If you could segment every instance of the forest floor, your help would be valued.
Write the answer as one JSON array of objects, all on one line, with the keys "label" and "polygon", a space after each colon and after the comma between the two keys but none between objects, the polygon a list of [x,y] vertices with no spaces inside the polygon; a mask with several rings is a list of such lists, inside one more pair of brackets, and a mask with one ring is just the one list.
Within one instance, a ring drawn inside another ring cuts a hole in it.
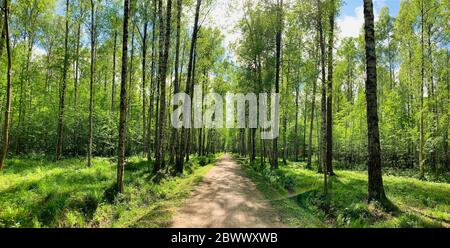
[{"label": "forest floor", "polygon": [[151,179],[152,164],[140,157],[130,157],[126,166],[124,194],[116,194],[113,189],[116,178],[116,160],[112,158],[94,158],[94,166],[87,168],[85,158],[72,158],[56,162],[40,157],[8,159],[4,169],[0,174],[0,227],[120,227],[326,227],[450,227],[450,183],[422,181],[410,177],[387,174],[383,176],[387,196],[397,209],[387,210],[366,202],[367,190],[367,172],[335,169],[337,176],[330,179],[328,197],[323,197],[323,175],[305,168],[304,162],[289,162],[276,170],[271,170],[269,165],[261,166],[258,158],[253,164],[243,157],[216,154],[206,157],[192,156],[190,162],[186,163],[184,175],[173,177],[166,173],[160,182],[154,183]]},{"label": "forest floor", "polygon": [[87,167],[85,159],[81,158],[72,158],[56,162],[43,158],[36,157],[30,158],[13,158],[8,160],[5,168],[0,174],[0,227],[58,227],[105,228],[149,227],[156,228],[169,226],[174,213],[202,180],[203,176],[214,167],[215,156],[206,159],[192,156],[190,162],[186,163],[184,175],[175,177],[167,176],[158,183],[152,182],[150,173],[152,166],[143,157],[129,157],[125,170],[125,194],[116,194],[113,189],[115,184],[117,163],[114,158],[95,158],[93,167]]},{"label": "forest floor", "polygon": [[367,204],[367,173],[362,171],[335,170],[336,176],[329,180],[329,192],[327,196],[323,196],[323,175],[314,170],[306,169],[304,162],[289,162],[284,166],[280,161],[280,169],[271,171],[269,165],[261,167],[258,159],[252,164],[247,159],[234,156],[246,173],[253,181],[266,198],[271,199],[270,203],[279,213],[284,223],[289,226],[296,227],[352,227],[375,228],[379,227],[396,228],[435,227],[442,228],[450,228],[450,184],[424,181],[409,177],[389,175],[384,175],[383,178],[386,194],[392,205],[389,209],[382,207],[378,204]]},{"label": "forest floor", "polygon": [[177,212],[174,218],[171,227],[184,228],[254,228],[277,227],[285,227],[276,211],[265,197],[256,187],[250,178],[248,178],[242,168],[232,159],[230,155],[226,154],[218,160],[215,167],[206,174],[201,182],[189,198]]}]

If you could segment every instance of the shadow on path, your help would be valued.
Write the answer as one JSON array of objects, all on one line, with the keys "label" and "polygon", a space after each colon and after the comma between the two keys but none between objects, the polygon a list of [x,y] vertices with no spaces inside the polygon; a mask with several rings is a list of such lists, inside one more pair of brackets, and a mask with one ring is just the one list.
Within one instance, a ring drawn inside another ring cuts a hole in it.
[{"label": "shadow on path", "polygon": [[272,208],[267,200],[256,188],[251,179],[247,178],[244,172],[236,162],[232,159],[230,155],[224,155],[217,163],[215,167],[207,174],[197,188],[190,197],[177,212],[170,227],[185,228],[245,228],[284,227],[276,211]]}]

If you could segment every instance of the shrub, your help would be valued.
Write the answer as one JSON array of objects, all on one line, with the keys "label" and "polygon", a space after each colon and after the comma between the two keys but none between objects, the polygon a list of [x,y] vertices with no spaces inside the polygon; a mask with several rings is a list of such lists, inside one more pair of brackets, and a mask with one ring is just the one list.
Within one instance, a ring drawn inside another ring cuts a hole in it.
[{"label": "shrub", "polygon": [[290,192],[294,191],[295,189],[296,184],[296,180],[295,176],[291,175],[284,175],[279,178],[279,181],[283,188],[289,191]]},{"label": "shrub", "polygon": [[400,228],[416,228],[421,226],[420,223],[421,222],[419,218],[412,214],[408,213],[403,215],[398,219],[398,224]]},{"label": "shrub", "polygon": [[206,155],[197,157],[198,164],[202,167],[214,162],[215,160],[215,156],[210,154],[208,155]]},{"label": "shrub", "polygon": [[199,158],[198,156],[198,162],[201,167],[202,165],[202,167],[207,165],[208,163],[208,157],[204,156],[200,156]]},{"label": "shrub", "polygon": [[367,206],[368,205],[356,203],[358,204],[353,204],[349,207],[344,209],[341,213],[338,214],[337,220],[337,224],[341,226],[347,226],[354,227],[359,226],[359,227],[364,225],[364,223],[369,223],[373,221],[374,217],[368,208]]},{"label": "shrub", "polygon": [[116,197],[118,194],[118,192],[116,184],[113,184],[104,191],[103,198],[107,203],[112,203],[114,202]]},{"label": "shrub", "polygon": [[72,228],[83,227],[85,226],[82,214],[76,211],[70,211],[65,214],[65,220],[63,224],[64,227],[70,227]]},{"label": "shrub", "polygon": [[99,199],[93,195],[89,194],[84,196],[80,199],[74,199],[71,201],[69,206],[70,208],[80,212],[86,217],[91,220],[99,204]]}]

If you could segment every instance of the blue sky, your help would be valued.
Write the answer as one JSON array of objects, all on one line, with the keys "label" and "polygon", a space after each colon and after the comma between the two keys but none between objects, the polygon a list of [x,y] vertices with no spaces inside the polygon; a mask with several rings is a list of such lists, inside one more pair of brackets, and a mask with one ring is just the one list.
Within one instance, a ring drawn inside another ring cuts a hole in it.
[{"label": "blue sky", "polygon": [[[239,31],[234,28],[236,23],[243,17],[243,0],[214,0],[215,3],[207,18],[206,25],[215,26],[221,28],[225,38],[224,44],[226,48],[240,37]],[[363,9],[363,0],[343,0],[343,5],[341,8],[340,14],[337,19],[337,24],[339,29],[338,38],[351,37],[357,37],[360,33],[364,22]],[[391,16],[397,16],[400,6],[401,0],[373,0],[374,4],[374,8],[376,19],[378,14],[383,6],[389,6]],[[64,15],[64,4],[61,0],[57,0],[57,13]],[[303,1],[301,0],[290,0],[293,1]]]},{"label": "blue sky", "polygon": [[[242,16],[242,0],[215,0],[215,5],[210,14],[210,24],[214,23],[224,31],[227,44],[236,39],[237,34],[235,34],[232,29],[234,25]],[[340,37],[350,37],[348,36],[356,37],[360,32],[363,22],[363,0],[342,0],[343,4],[337,22],[339,28],[341,32]],[[380,10],[383,6],[388,6],[390,10],[390,14],[396,17],[400,7],[401,0],[373,0],[374,4],[375,14],[376,18]],[[57,0],[57,13],[63,15],[65,10],[62,0]],[[299,2],[303,0],[295,0]]]},{"label": "blue sky", "polygon": [[[364,21],[363,10],[363,0],[345,0],[341,10],[340,15],[337,20],[338,26],[341,32],[340,35],[342,37],[355,37],[359,35],[362,26]],[[397,16],[400,6],[401,0],[374,0],[374,10],[376,18],[382,7],[388,6],[390,11],[391,16]]]},{"label": "blue sky", "polygon": [[[399,10],[401,0],[375,0],[374,2],[375,8],[378,12],[383,6],[388,6],[390,10],[391,15],[396,16]],[[344,0],[344,4],[342,8],[341,14],[346,15],[354,15],[355,13],[355,9],[360,6],[362,6],[362,0]]]}]

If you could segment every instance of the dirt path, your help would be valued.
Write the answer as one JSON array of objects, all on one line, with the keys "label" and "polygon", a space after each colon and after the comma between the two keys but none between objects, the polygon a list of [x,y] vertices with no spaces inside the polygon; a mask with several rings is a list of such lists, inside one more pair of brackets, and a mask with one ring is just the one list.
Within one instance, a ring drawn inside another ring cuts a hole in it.
[{"label": "dirt path", "polygon": [[237,163],[228,155],[224,155],[217,163],[217,164],[205,177],[191,196],[177,212],[173,219],[171,227],[184,228],[208,228],[212,227],[219,228],[245,228],[252,227],[256,228],[265,227],[284,227],[279,217],[276,212],[250,179],[245,174]]}]

